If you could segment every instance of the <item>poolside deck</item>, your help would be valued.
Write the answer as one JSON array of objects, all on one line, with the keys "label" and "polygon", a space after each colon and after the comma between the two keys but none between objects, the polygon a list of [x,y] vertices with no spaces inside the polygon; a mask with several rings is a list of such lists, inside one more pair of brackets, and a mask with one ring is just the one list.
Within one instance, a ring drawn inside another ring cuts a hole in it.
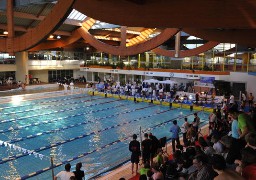
[{"label": "poolside deck", "polygon": [[[119,180],[121,178],[125,178],[127,180],[138,180],[138,178],[139,176],[135,174],[131,174],[131,163],[129,163],[125,165],[120,167],[101,177],[97,178],[97,180]],[[208,134],[208,124],[204,126],[201,128],[201,132],[204,136]],[[168,143],[167,146],[167,153],[170,154],[172,153],[171,143]],[[182,138],[180,140],[181,144],[183,143]],[[140,165],[139,168],[140,170]]]}]

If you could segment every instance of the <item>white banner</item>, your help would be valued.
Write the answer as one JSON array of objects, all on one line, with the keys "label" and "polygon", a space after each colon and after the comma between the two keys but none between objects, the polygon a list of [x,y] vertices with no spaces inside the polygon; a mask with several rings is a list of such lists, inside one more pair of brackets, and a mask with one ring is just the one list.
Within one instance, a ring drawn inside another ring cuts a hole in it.
[{"label": "white banner", "polygon": [[214,88],[214,85],[210,83],[203,83],[199,81],[194,81],[194,86],[205,87]]}]

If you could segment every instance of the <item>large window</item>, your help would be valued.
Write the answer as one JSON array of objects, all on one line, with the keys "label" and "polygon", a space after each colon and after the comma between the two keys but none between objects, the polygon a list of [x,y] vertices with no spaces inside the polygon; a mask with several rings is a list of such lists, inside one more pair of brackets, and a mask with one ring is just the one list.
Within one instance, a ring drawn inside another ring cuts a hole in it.
[{"label": "large window", "polygon": [[52,71],[48,71],[48,78],[49,82],[56,82],[60,80],[73,78],[73,70],[50,70]]},{"label": "large window", "polygon": [[7,53],[0,53],[0,64],[15,64],[15,56],[11,56]]},{"label": "large window", "polygon": [[13,71],[8,71],[6,72],[0,72],[0,80],[7,80],[8,78],[12,78],[14,81],[16,79],[15,74],[15,72]]}]

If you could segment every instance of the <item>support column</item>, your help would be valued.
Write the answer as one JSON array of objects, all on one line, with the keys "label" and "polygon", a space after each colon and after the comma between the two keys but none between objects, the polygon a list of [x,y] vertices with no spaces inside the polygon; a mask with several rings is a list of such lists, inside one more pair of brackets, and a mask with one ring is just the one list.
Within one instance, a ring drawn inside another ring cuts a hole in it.
[{"label": "support column", "polygon": [[235,72],[236,71],[236,67],[237,55],[237,43],[236,45],[236,51],[235,55],[234,64],[233,71]]},{"label": "support column", "polygon": [[225,69],[225,61],[226,57],[225,52],[226,48],[225,50],[225,42],[223,45],[223,57],[222,70],[224,73]]},{"label": "support column", "polygon": [[204,70],[205,60],[205,54],[201,56],[202,60],[202,70]]},{"label": "support column", "polygon": [[14,32],[14,22],[13,18],[14,20],[13,5],[13,0],[7,0],[7,25],[8,37],[6,43],[7,41],[7,51],[10,55],[14,55],[13,48],[12,49],[13,44]]},{"label": "support column", "polygon": [[[247,71],[247,65],[249,61],[249,51],[248,53],[244,53],[242,56],[242,60],[243,60],[242,65],[242,69],[243,73],[245,71]],[[246,69],[245,70],[245,68],[246,68]]]},{"label": "support column", "polygon": [[112,56],[113,55],[109,54],[108,61],[110,64],[113,64]]},{"label": "support column", "polygon": [[247,66],[247,72],[249,72],[249,67],[250,57],[250,53],[248,51],[248,55]]},{"label": "support column", "polygon": [[127,36],[126,38],[127,35],[126,34],[127,26],[121,26],[121,42],[120,46],[123,48],[127,47],[126,46],[126,40]]},{"label": "support column", "polygon": [[100,59],[102,65],[103,63],[103,53],[101,52],[100,55]]},{"label": "support column", "polygon": [[145,63],[146,67],[145,65],[146,68],[149,64],[149,53],[147,52],[145,52]]},{"label": "support column", "polygon": [[118,72],[117,77],[117,81],[120,82],[120,74]]},{"label": "support column", "polygon": [[175,39],[175,56],[176,58],[180,56],[180,44],[181,32],[180,31],[176,34]]},{"label": "support column", "polygon": [[[25,83],[28,84],[29,84],[29,79],[28,74],[29,76],[28,69],[28,52],[24,51],[22,52],[15,53],[16,61],[16,81],[20,81]],[[25,77],[27,74],[26,83],[25,81]]]},{"label": "support column", "polygon": [[214,71],[214,59],[215,57],[214,50],[213,48],[212,60],[211,65],[212,71]]},{"label": "support column", "polygon": [[141,64],[141,56],[142,55],[138,54],[138,68],[140,68]]}]

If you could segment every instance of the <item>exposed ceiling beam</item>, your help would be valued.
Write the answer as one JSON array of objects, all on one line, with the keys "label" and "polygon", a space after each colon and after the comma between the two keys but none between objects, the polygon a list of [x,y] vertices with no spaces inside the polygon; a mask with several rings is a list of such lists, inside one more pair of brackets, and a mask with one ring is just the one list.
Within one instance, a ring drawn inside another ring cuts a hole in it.
[{"label": "exposed ceiling beam", "polygon": [[188,40],[181,40],[181,43],[184,44],[204,44],[208,41],[206,40],[200,39],[196,39],[190,40],[186,39]]},{"label": "exposed ceiling beam", "polygon": [[255,0],[224,0],[220,1],[214,0],[198,0],[194,1],[178,0],[147,0],[143,5],[139,5],[126,0],[76,0],[76,1],[73,7],[80,12],[103,22],[107,22],[113,24],[117,24],[130,27],[163,27],[168,28],[172,27],[187,28],[225,28],[248,29],[256,29],[256,16],[255,12],[256,2]]},{"label": "exposed ceiling beam", "polygon": [[[38,20],[41,21],[47,16],[43,16],[39,15],[39,16],[32,14],[20,12],[14,12],[14,17],[19,18],[34,20]],[[72,19],[66,19],[63,24],[71,25],[75,26],[79,26],[79,27],[81,26],[80,21]],[[0,12],[0,16],[6,16],[6,12]]]},{"label": "exposed ceiling beam", "polygon": [[133,2],[133,3],[141,5],[145,3],[145,0],[126,0],[132,2]]},{"label": "exposed ceiling beam", "polygon": [[[64,31],[60,31],[58,30],[53,33],[55,35],[69,36],[71,36],[72,32]],[[14,31],[27,32],[28,30],[26,27],[22,26],[14,26]],[[0,24],[0,29],[7,30],[7,24]]]},{"label": "exposed ceiling beam", "polygon": [[[27,28],[23,26],[16,26],[15,24],[14,28],[14,32],[15,31],[27,32]],[[7,24],[0,24],[0,29],[7,30]]]},{"label": "exposed ceiling beam", "polygon": [[62,23],[64,24],[76,26],[81,27],[82,26],[80,21],[72,19],[67,19]]},{"label": "exposed ceiling beam", "polygon": [[[46,8],[47,4],[44,4],[44,5],[37,14],[36,17],[39,17],[44,9]],[[27,27],[27,28],[31,28],[29,27],[37,20],[33,20]]]},{"label": "exposed ceiling beam", "polygon": [[[38,20],[42,21],[45,17],[46,16],[37,16],[32,14],[20,12],[14,12],[14,17],[19,18],[29,19],[34,20]],[[0,16],[6,16],[6,12],[0,12]]]},{"label": "exposed ceiling beam", "polygon": [[67,36],[71,36],[72,32],[62,31],[56,30],[58,31],[56,31],[52,34],[56,35]]}]

